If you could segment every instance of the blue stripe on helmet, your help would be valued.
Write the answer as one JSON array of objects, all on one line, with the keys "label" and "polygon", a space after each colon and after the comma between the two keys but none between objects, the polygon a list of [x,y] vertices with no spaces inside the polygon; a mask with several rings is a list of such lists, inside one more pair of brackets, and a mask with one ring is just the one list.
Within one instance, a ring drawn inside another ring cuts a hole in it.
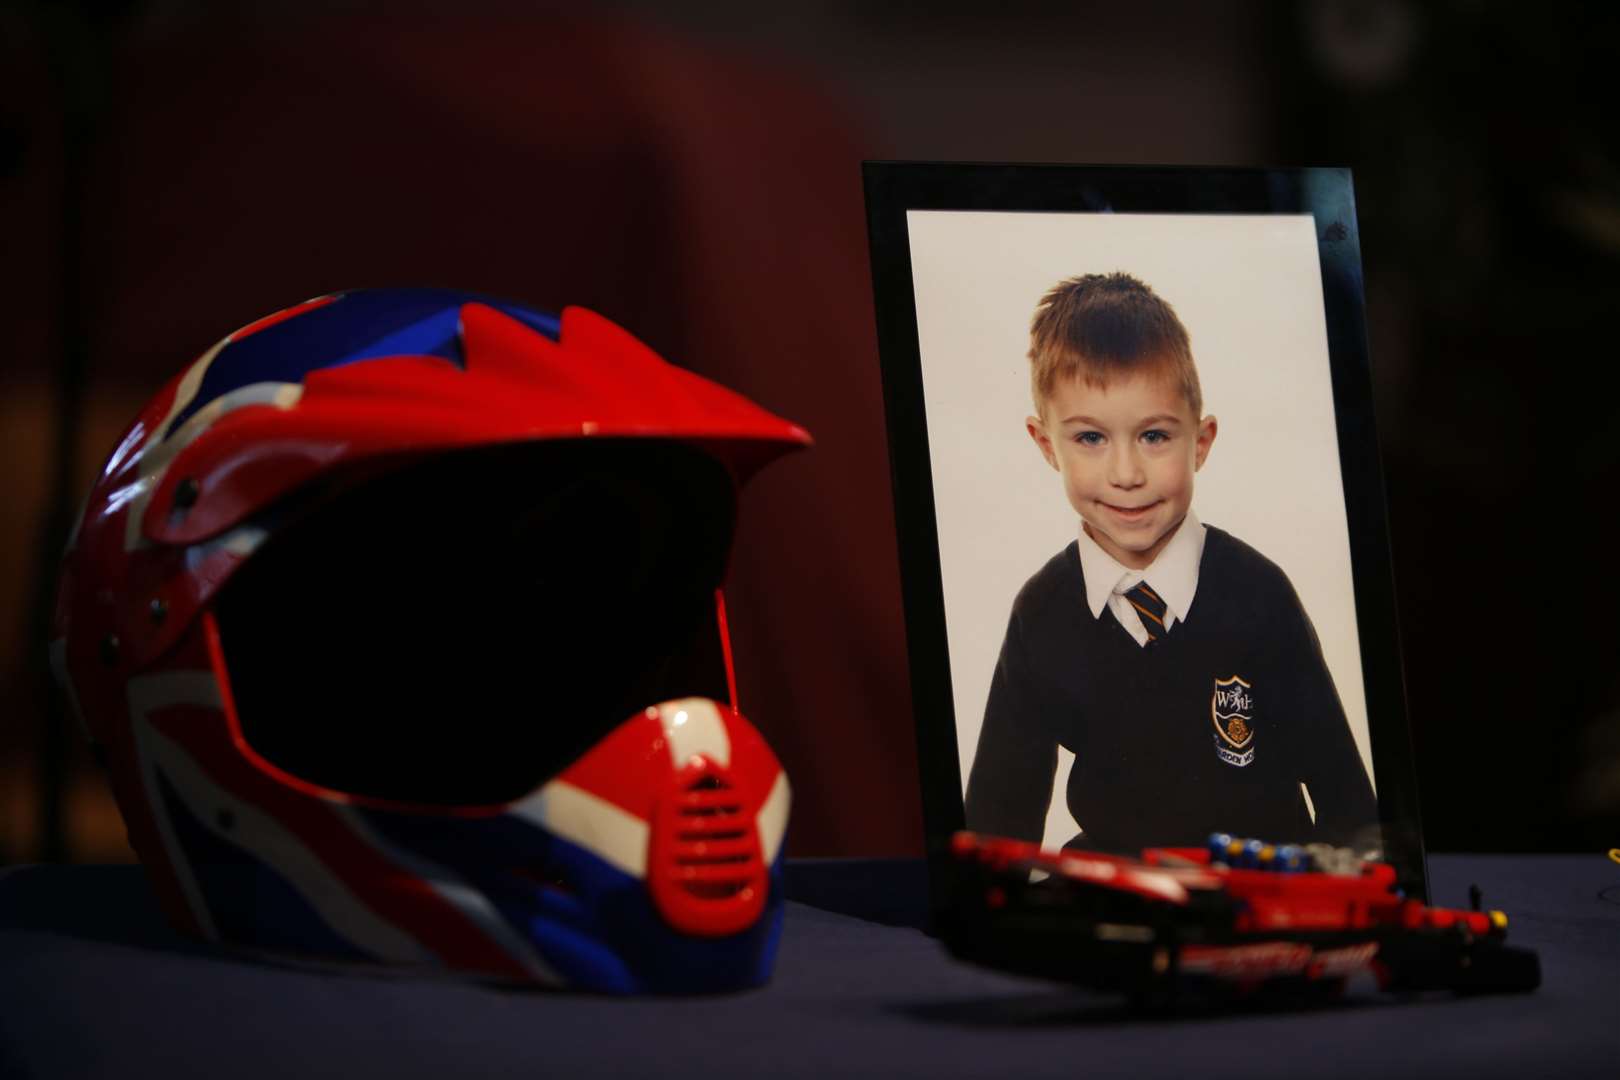
[{"label": "blue stripe on helmet", "polygon": [[218,397],[246,386],[261,383],[301,383],[308,373],[387,356],[438,356],[464,368],[459,312],[463,303],[485,303],[555,340],[561,329],[557,317],[472,293],[434,289],[382,289],[347,292],[332,302],[304,312],[224,346],[210,364],[193,399],[176,414],[165,436]]}]

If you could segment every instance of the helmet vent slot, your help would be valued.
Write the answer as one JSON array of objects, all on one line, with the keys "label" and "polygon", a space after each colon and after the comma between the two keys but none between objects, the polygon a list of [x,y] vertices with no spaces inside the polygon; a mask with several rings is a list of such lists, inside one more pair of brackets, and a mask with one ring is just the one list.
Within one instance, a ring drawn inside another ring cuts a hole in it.
[{"label": "helmet vent slot", "polygon": [[675,842],[668,853],[681,890],[696,899],[715,901],[732,899],[751,885],[757,874],[757,846],[751,842],[736,793],[724,779],[711,772],[686,785],[677,799]]},{"label": "helmet vent slot", "polygon": [[684,831],[677,834],[677,839],[686,842],[737,840],[746,837],[746,831],[742,829],[735,830],[713,831]]}]

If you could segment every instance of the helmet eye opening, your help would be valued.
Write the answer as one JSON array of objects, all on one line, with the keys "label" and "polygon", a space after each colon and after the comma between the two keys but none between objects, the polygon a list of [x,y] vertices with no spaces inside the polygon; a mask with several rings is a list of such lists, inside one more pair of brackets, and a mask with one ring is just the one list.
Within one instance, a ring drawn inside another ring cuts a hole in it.
[{"label": "helmet eye opening", "polygon": [[724,573],[734,522],[734,486],[723,464],[691,447],[658,439],[538,443],[475,449],[408,462],[279,508],[285,522],[222,588],[217,602],[221,642],[244,739],[257,754],[299,779],[348,795],[417,804],[471,806],[501,804],[522,798],[649,702],[693,695],[725,699],[726,681],[713,593]]}]

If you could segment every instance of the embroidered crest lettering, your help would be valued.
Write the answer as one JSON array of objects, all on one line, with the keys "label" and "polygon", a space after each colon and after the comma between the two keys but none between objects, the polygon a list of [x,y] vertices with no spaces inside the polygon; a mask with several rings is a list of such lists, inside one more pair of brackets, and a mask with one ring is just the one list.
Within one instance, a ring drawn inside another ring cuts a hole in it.
[{"label": "embroidered crest lettering", "polygon": [[1251,684],[1234,674],[1228,678],[1215,680],[1211,703],[1211,713],[1215,734],[1214,742],[1217,756],[1224,762],[1235,767],[1245,767],[1252,763],[1255,754],[1253,721],[1254,713],[1254,701]]}]

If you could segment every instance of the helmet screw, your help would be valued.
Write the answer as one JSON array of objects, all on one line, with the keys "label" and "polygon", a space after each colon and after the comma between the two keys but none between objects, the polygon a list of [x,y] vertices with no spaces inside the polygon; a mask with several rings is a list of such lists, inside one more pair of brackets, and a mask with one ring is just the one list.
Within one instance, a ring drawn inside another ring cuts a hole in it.
[{"label": "helmet screw", "polygon": [[154,624],[159,624],[164,621],[168,613],[168,605],[160,598],[155,598],[150,602],[149,609],[150,618]]},{"label": "helmet screw", "polygon": [[120,655],[120,640],[115,634],[108,634],[100,641],[100,659],[105,666],[112,667],[118,663]]},{"label": "helmet screw", "polygon": [[173,505],[175,509],[183,511],[193,506],[197,501],[200,491],[197,480],[192,477],[185,477],[178,484],[173,495]]}]

